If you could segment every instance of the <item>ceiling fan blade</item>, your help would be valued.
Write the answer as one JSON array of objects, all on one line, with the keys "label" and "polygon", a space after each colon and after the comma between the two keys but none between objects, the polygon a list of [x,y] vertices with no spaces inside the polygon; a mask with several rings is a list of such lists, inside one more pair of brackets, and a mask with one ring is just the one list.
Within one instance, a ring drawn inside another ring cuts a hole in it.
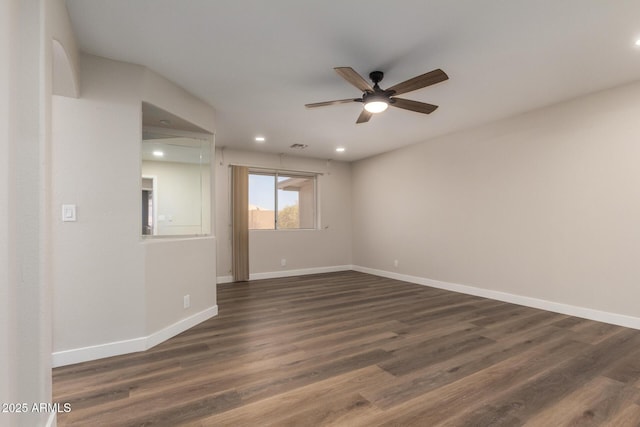
[{"label": "ceiling fan blade", "polygon": [[437,69],[397,84],[387,89],[387,91],[393,90],[395,95],[397,95],[413,91],[419,89],[444,81],[448,79],[448,77],[446,73],[440,69]]},{"label": "ceiling fan blade", "polygon": [[354,102],[358,102],[361,100],[359,99],[350,98],[348,99],[337,100],[331,101],[322,102],[307,104],[305,104],[305,107],[310,108],[320,107],[346,103]]},{"label": "ceiling fan blade", "polygon": [[333,69],[337,72],[337,73],[351,84],[363,92],[373,92],[372,86],[360,75],[354,70],[350,67],[337,67]]},{"label": "ceiling fan blade", "polygon": [[401,98],[397,98],[393,97],[395,98],[391,98],[392,103],[391,101],[390,105],[399,108],[425,114],[429,114],[436,110],[438,106],[426,103]]},{"label": "ceiling fan blade", "polygon": [[374,113],[372,113],[368,111],[363,108],[363,109],[356,122],[356,124],[364,123],[369,121],[373,114]]}]

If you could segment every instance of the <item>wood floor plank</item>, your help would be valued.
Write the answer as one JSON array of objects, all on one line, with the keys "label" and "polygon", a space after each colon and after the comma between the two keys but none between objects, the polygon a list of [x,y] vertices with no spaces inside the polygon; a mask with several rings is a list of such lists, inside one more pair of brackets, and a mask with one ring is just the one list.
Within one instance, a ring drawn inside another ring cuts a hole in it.
[{"label": "wood floor plank", "polygon": [[619,412],[613,415],[609,424],[611,426],[640,426],[640,405],[636,404],[632,404],[624,408]]},{"label": "wood floor plank", "polygon": [[291,391],[249,404],[243,407],[218,414],[188,425],[194,426],[215,425],[318,425],[345,421],[345,415],[354,409],[358,410],[377,411],[358,392],[363,389],[373,387],[390,379],[391,375],[375,366],[371,366],[343,374]]},{"label": "wood floor plank", "polygon": [[530,418],[525,425],[529,427],[545,427],[553,424],[559,419],[565,419],[566,425],[595,426],[609,424],[614,416],[630,405],[634,405],[633,399],[638,397],[638,390],[633,390],[623,384],[605,377],[597,377],[582,387],[577,389],[545,410],[539,412]]},{"label": "wood floor plank", "polygon": [[640,348],[637,348],[622,356],[618,360],[607,367],[603,374],[608,377],[623,383],[632,385],[637,384],[640,380]]},{"label": "wood floor plank", "polygon": [[[474,410],[485,405],[495,396],[511,388],[513,384],[521,384],[550,368],[566,360],[569,355],[584,348],[584,344],[572,341],[560,341],[548,346],[514,356],[456,381],[439,387],[384,412],[383,416],[375,420],[367,420],[382,425],[427,425],[438,425],[458,414],[470,414],[469,419],[464,422],[473,423],[478,417]],[[363,420],[363,426],[368,421]]]},{"label": "wood floor plank", "polygon": [[409,348],[403,348],[393,352],[393,359],[379,364],[382,368],[397,376],[404,375],[425,366],[449,359],[457,354],[467,352],[479,347],[488,346],[496,342],[478,334],[469,333],[466,329],[441,337],[425,341]]},{"label": "wood floor plank", "polygon": [[640,331],[469,295],[465,295],[351,271],[218,285],[218,315],[147,351],[57,368],[53,372],[54,402],[71,404],[72,412],[58,414],[58,426],[347,426],[505,426],[526,425],[539,426],[590,425],[639,426],[640,418]]},{"label": "wood floor plank", "polygon": [[528,330],[536,328],[540,326],[552,323],[565,316],[559,314],[540,310],[537,310],[524,317],[516,318],[500,323],[487,326],[484,336],[497,340],[505,339],[515,334],[519,335],[526,334]]},{"label": "wood floor plank", "polygon": [[462,353],[440,363],[428,366],[402,377],[398,377],[384,385],[365,393],[365,397],[378,407],[386,409],[399,405],[409,400],[419,397],[427,392],[459,380],[521,353],[530,352],[538,346],[546,345],[544,352],[553,349],[554,344],[566,339],[566,333],[555,328],[540,328],[539,330],[524,337],[514,336],[509,340],[499,341],[490,351],[485,347],[480,347],[472,351]]},{"label": "wood floor plank", "polygon": [[[509,394],[495,398],[482,409],[468,413],[465,417],[463,423],[473,420],[486,420],[497,426],[502,425],[506,426],[511,424],[511,418],[516,417],[521,420],[526,420],[547,408],[576,389],[583,388],[591,379],[596,377],[609,365],[617,359],[617,352],[625,352],[640,345],[640,336],[637,331],[624,330],[597,345],[586,348],[577,357],[565,360],[560,366],[555,366],[530,381],[517,385],[510,390]],[[613,347],[617,351],[610,351]]]}]

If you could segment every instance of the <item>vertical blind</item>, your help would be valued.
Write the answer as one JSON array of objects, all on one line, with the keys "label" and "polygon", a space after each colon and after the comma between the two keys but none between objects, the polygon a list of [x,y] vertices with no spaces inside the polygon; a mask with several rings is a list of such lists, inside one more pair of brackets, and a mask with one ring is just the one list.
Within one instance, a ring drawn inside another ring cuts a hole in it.
[{"label": "vertical blind", "polygon": [[232,273],[234,281],[249,281],[249,273],[248,208],[248,168],[243,166],[231,166],[232,176]]}]

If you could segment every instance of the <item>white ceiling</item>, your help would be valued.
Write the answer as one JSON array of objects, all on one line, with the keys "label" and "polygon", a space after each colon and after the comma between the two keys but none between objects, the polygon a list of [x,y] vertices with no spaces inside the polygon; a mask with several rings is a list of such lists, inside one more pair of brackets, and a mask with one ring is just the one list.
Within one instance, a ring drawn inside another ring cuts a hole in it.
[{"label": "white ceiling", "polygon": [[[322,0],[67,0],[70,16],[82,52],[144,65],[172,80],[216,108],[216,145],[324,158],[356,160],[441,135],[513,115],[588,93],[640,79],[640,49],[633,44],[640,35],[640,0]],[[360,125],[354,124],[362,106],[356,103],[306,110],[303,104],[358,96],[362,95],[333,71],[335,66],[350,66],[364,76],[375,69],[385,72],[384,88],[436,68],[443,68],[451,80],[401,96],[441,106],[431,116],[393,108]],[[302,153],[287,147],[296,142],[309,145]],[[258,145],[254,140],[255,135],[266,136],[266,142]],[[336,146],[346,147],[346,153],[335,153]]]}]

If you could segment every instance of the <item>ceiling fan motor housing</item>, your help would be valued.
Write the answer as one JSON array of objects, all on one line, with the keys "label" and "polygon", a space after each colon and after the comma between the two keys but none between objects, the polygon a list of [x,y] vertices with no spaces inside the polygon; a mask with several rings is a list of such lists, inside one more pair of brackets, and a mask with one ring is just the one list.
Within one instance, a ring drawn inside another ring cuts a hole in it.
[{"label": "ceiling fan motor housing", "polygon": [[374,71],[369,74],[370,79],[374,84],[373,88],[373,92],[366,91],[363,95],[362,100],[365,105],[371,102],[383,102],[387,104],[393,103],[389,96],[394,93],[391,91],[385,91],[379,87],[378,83],[383,80],[384,74],[382,71]]},{"label": "ceiling fan motor housing", "polygon": [[374,71],[369,74],[370,79],[375,83],[373,84],[378,84],[383,79],[384,75],[384,73],[380,71]]},{"label": "ceiling fan motor housing", "polygon": [[363,94],[362,101],[365,105],[366,104],[370,102],[377,102],[375,101],[382,102],[391,103],[389,96],[385,93],[381,91],[382,92],[368,92]]}]

